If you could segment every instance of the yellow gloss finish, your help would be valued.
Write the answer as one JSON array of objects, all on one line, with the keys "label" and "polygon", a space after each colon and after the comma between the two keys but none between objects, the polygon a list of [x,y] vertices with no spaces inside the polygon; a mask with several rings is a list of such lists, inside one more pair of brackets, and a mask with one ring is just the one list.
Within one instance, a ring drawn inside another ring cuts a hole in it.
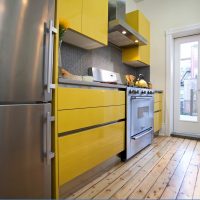
[{"label": "yellow gloss finish", "polygon": [[70,109],[81,108],[98,107],[102,106],[123,105],[125,104],[125,91],[111,90],[105,90],[91,89],[73,88],[69,88],[59,87],[58,90],[58,110]]},{"label": "yellow gloss finish", "polygon": [[161,102],[162,100],[162,93],[155,93],[154,96],[154,103],[157,102]]},{"label": "yellow gloss finish", "polygon": [[63,18],[67,20],[68,20],[71,29],[72,29],[76,31],[81,33],[82,29],[82,6],[83,0],[59,0],[58,7],[59,15],[58,13],[58,18]]},{"label": "yellow gloss finish", "polygon": [[154,115],[154,132],[156,132],[160,130],[162,126],[162,111],[158,111],[160,112],[155,112]]},{"label": "yellow gloss finish", "polygon": [[107,45],[108,41],[108,0],[83,0],[82,22],[82,33],[87,36],[93,39],[98,41],[103,44]]},{"label": "yellow gloss finish", "polygon": [[[58,76],[58,50],[59,38],[59,34],[55,34],[54,41],[54,54],[53,73],[53,82],[56,86],[55,90],[52,91],[52,116],[56,117],[54,122],[52,122],[52,150],[55,154],[55,158],[53,159],[52,160],[52,199],[59,199],[59,191],[58,172],[58,146],[57,139],[58,141],[57,126],[57,94]],[[58,7],[60,0],[56,0],[55,3],[55,26],[58,30],[59,28],[58,15],[59,15],[58,11]]]},{"label": "yellow gloss finish", "polygon": [[125,149],[125,121],[101,127],[85,131],[69,135],[59,138],[59,185],[61,186],[79,175],[94,167],[104,161],[117,154],[121,152]]},{"label": "yellow gloss finish", "polygon": [[146,17],[138,10],[131,12],[126,15],[126,19],[127,23],[143,36],[145,38],[148,40],[148,45],[141,46],[137,47],[133,47],[123,48],[122,51],[122,58],[123,62],[128,64],[133,65],[135,61],[138,61],[144,64],[145,65],[150,65],[150,23]]},{"label": "yellow gloss finish", "polygon": [[81,109],[67,110],[59,111],[58,114],[58,133],[62,133],[68,131],[82,128],[96,125],[110,122],[125,118],[125,105],[120,105],[122,106],[113,106],[105,107],[91,108]]},{"label": "yellow gloss finish", "polygon": [[155,102],[154,105],[154,112],[157,111],[162,110],[162,103],[160,102]]}]

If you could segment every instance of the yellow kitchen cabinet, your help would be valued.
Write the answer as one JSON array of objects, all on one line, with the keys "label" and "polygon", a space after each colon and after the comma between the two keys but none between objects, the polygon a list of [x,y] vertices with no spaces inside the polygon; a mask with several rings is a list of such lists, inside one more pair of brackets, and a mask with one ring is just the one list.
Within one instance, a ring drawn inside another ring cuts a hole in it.
[{"label": "yellow kitchen cabinet", "polygon": [[117,121],[121,119],[125,119],[125,105],[120,105],[122,106],[115,106],[101,107],[93,108],[77,109],[73,109],[58,111],[58,133],[63,133],[69,131],[93,126],[107,123]]},{"label": "yellow kitchen cabinet", "polygon": [[125,149],[125,136],[124,132],[125,128],[125,122],[119,122],[112,124],[108,125],[72,134],[61,137],[59,137],[58,145],[59,161],[59,185],[61,186],[67,182],[78,176],[99,164],[104,161],[121,152]]},{"label": "yellow kitchen cabinet", "polygon": [[87,36],[102,43],[103,44],[107,45],[108,41],[108,0],[95,0],[97,1],[91,0],[83,0],[82,22],[82,33]]},{"label": "yellow kitchen cabinet", "polygon": [[94,107],[107,106],[120,105],[124,105],[125,103],[125,91],[112,90],[100,89],[94,89],[72,88],[58,87],[58,110],[68,109],[85,108]]},{"label": "yellow kitchen cabinet", "polygon": [[150,23],[146,17],[138,10],[126,14],[126,19],[127,23],[143,36],[145,38],[148,40],[148,45],[131,47],[123,48],[122,51],[122,59],[123,63],[133,66],[137,67],[144,66],[149,66],[150,64]]},{"label": "yellow kitchen cabinet", "polygon": [[59,0],[58,3],[59,20],[61,18],[67,19],[70,25],[70,28],[76,31],[81,33],[82,27],[81,23],[82,17],[82,6],[83,0]]},{"label": "yellow kitchen cabinet", "polygon": [[63,18],[69,21],[69,25],[70,25],[69,29],[65,33],[63,39],[64,42],[86,49],[92,49],[96,48],[101,47],[108,44],[108,0],[60,0],[58,4],[58,13],[59,18]]},{"label": "yellow kitchen cabinet", "polygon": [[158,132],[161,129],[162,125],[162,98],[163,94],[161,93],[157,93],[157,91],[154,95],[154,132]]}]

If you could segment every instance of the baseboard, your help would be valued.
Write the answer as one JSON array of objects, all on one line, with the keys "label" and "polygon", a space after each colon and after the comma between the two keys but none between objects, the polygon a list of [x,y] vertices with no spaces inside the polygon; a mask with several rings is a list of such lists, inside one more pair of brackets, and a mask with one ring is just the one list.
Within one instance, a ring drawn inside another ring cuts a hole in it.
[{"label": "baseboard", "polygon": [[166,132],[166,124],[164,123],[162,123],[162,127],[159,133],[160,136],[170,136],[170,134]]},{"label": "baseboard", "polygon": [[173,137],[188,138],[189,139],[200,140],[200,134],[196,134],[182,133],[178,133],[174,132],[170,135]]}]

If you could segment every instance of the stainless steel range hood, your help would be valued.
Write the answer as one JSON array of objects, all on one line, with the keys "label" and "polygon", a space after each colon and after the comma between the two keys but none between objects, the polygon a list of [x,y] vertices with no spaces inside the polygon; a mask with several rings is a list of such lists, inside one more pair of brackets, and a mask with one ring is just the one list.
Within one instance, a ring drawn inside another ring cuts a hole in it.
[{"label": "stainless steel range hood", "polygon": [[147,45],[148,43],[148,41],[128,24],[125,19],[126,9],[126,0],[109,0],[109,34],[108,38],[109,42],[119,47],[135,46],[142,45]]}]

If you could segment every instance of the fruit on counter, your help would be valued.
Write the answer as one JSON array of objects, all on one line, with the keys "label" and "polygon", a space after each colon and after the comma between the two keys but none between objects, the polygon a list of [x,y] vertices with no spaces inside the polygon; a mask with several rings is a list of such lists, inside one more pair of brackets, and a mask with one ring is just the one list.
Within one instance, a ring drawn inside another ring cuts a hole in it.
[{"label": "fruit on counter", "polygon": [[72,74],[68,72],[68,71],[63,68],[61,68],[61,71],[60,69],[62,77],[66,78],[72,75]]}]

